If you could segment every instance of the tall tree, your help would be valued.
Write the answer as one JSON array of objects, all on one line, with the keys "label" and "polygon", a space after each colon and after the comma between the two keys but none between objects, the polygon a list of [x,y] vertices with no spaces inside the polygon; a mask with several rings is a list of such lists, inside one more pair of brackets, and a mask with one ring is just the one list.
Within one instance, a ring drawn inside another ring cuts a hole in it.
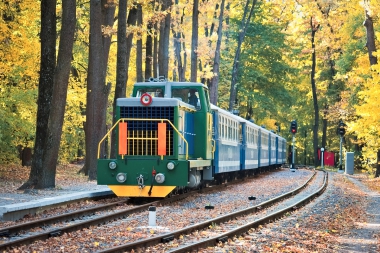
[{"label": "tall tree", "polygon": [[219,20],[218,33],[218,37],[216,45],[214,61],[213,66],[213,73],[214,75],[211,81],[210,88],[210,102],[216,105],[217,105],[218,97],[218,91],[219,75],[220,57],[220,53],[222,38],[223,17],[224,12],[225,0],[222,0],[220,11]]},{"label": "tall tree", "polygon": [[[128,33],[128,27],[131,27],[136,25],[137,19],[137,15],[138,11],[135,5],[130,9],[130,10],[128,14],[127,23],[127,33],[126,50],[127,48],[126,55],[126,61],[127,65],[126,67],[127,71],[126,76],[126,82],[128,81],[129,73],[128,71],[130,62],[131,62],[130,57],[131,59],[131,50],[133,46],[133,42],[134,34],[131,32]],[[125,94],[115,94],[115,99],[121,97],[125,97]]]},{"label": "tall tree", "polygon": [[[127,58],[128,51],[127,42],[127,21],[126,17],[127,11],[127,1],[119,1],[118,19],[117,42],[117,56],[116,79],[116,83],[114,96],[113,107],[113,116],[116,112],[116,104],[117,98],[125,97],[126,95],[127,76],[128,70],[127,65],[128,67]],[[116,133],[113,131],[111,139],[111,157],[116,157]],[[113,126],[116,122],[116,118],[114,115],[112,118]]]},{"label": "tall tree", "polygon": [[[185,40],[184,35],[184,34],[180,29],[180,27],[177,27],[173,26],[174,46],[175,62],[177,69],[178,77],[178,81],[183,82],[181,81],[185,81],[186,63],[186,57],[185,44],[183,41]],[[180,17],[180,25],[184,25],[185,10],[184,8]],[[176,15],[179,16],[180,14],[179,9],[178,11],[179,6],[176,9]],[[175,5],[177,6],[179,5],[179,1],[175,0]],[[183,58],[182,55],[182,49],[183,51]],[[174,80],[176,80],[175,77]]]},{"label": "tall tree", "polygon": [[158,70],[159,76],[163,76],[166,78],[168,77],[169,65],[169,40],[170,36],[171,10],[170,12],[172,1],[170,0],[163,0],[162,5],[162,11],[166,11],[167,13],[164,19],[161,21],[160,26],[159,42],[158,53]]},{"label": "tall tree", "polygon": [[[365,8],[365,20],[363,25],[365,26],[366,30],[366,38],[367,40],[366,45],[368,52],[369,59],[370,65],[374,65],[377,64],[377,58],[374,54],[375,51],[376,53],[375,34],[373,22],[373,19],[370,14],[368,8]],[[368,5],[368,1],[363,1],[367,3]]]},{"label": "tall tree", "polygon": [[153,54],[153,39],[152,32],[153,26],[152,21],[148,21],[147,28],[146,44],[146,49],[145,68],[145,79],[150,79],[148,78],[153,77],[152,72],[153,60],[152,62]]},{"label": "tall tree", "polygon": [[[235,104],[237,95],[236,86],[238,77],[238,73],[240,57],[242,44],[243,43],[246,32],[247,29],[250,23],[251,18],[253,14],[257,0],[253,0],[251,7],[249,7],[250,0],[247,0],[245,5],[244,12],[241,22],[238,38],[237,47],[235,53],[231,79],[230,93],[229,110],[232,111]],[[248,18],[247,16],[248,13]]]},{"label": "tall tree", "polygon": [[141,31],[142,29],[143,17],[142,6],[139,2],[137,5],[137,26],[139,27],[139,31],[137,35],[136,50],[136,82],[140,82],[144,81],[143,72],[143,65],[142,67],[143,59],[142,61],[143,56],[143,52],[142,37],[143,35]]},{"label": "tall tree", "polygon": [[314,116],[313,137],[313,141],[314,157],[315,165],[319,164],[318,163],[318,139],[319,119],[319,109],[318,102],[316,84],[315,82],[316,64],[315,39],[315,35],[319,28],[320,24],[317,23],[313,21],[313,18],[310,18],[311,34],[312,59],[312,66],[310,75],[313,98],[314,112]]},{"label": "tall tree", "polygon": [[[374,54],[376,51],[375,34],[372,15],[371,17],[369,9],[369,2],[364,0],[365,4],[365,18],[364,25],[366,29],[366,46],[368,51],[369,61],[371,66],[376,65],[377,65],[377,58]],[[378,148],[376,158],[377,156],[377,161],[375,173],[375,177],[380,177],[380,148],[379,150]]]},{"label": "tall tree", "polygon": [[[56,62],[56,0],[41,0],[41,29],[40,33],[41,45],[41,53],[40,74],[38,90],[38,100],[36,135],[35,139],[34,152],[31,169],[28,181],[21,186],[20,189],[30,188],[31,187],[38,188],[53,187],[54,185],[48,179],[48,173],[43,166],[43,163],[46,152],[45,142],[47,144],[48,132],[48,126],[53,90],[55,66]],[[50,182],[48,185],[44,185],[48,182]]]},{"label": "tall tree", "polygon": [[[115,7],[112,1],[102,0],[92,0],[90,3],[90,42],[87,79],[87,98],[85,130],[85,144],[86,148],[85,169],[89,176],[90,181],[96,179],[98,148],[98,144],[106,132],[106,116],[108,97],[110,90],[110,84],[105,83],[107,64],[108,59],[111,33],[107,33],[108,29],[113,26],[113,22]],[[101,148],[100,155],[102,156],[105,154],[105,150]]]},{"label": "tall tree", "polygon": [[[126,17],[127,11],[127,1],[119,1],[118,19],[117,42],[117,71],[116,76],[115,97],[118,98],[126,96],[126,92],[127,72],[128,71],[127,66],[127,31]],[[116,104],[114,103],[114,111]]]},{"label": "tall tree", "polygon": [[158,25],[159,24],[155,23],[154,28],[155,34],[154,32],[153,43],[153,55],[152,60],[153,70],[153,74],[154,78],[155,76],[157,77],[159,76],[158,55],[159,54],[158,51],[159,44],[158,37]]},{"label": "tall tree", "polygon": [[[129,67],[131,53],[131,49],[133,46],[133,33],[127,33],[127,27],[136,25],[137,17],[137,9],[135,5],[129,12],[126,26],[121,20],[121,28],[118,27],[118,36],[123,36],[124,32],[126,35],[125,48],[125,71],[123,74],[124,67],[122,62],[124,59],[118,58],[118,63],[119,63],[117,71],[116,75],[120,78],[115,89],[115,92],[113,104],[113,114],[117,113],[116,112],[116,100],[119,98],[126,97],[126,86],[128,81],[129,73],[128,71]],[[111,148],[111,157],[115,157],[117,149],[116,142],[116,133],[114,132],[112,133]],[[122,8],[122,11],[127,9],[127,3],[123,4],[118,8]],[[122,56],[124,49],[120,48],[118,44],[118,50],[122,50],[120,52],[120,56],[118,52],[118,57],[124,57]],[[113,124],[117,123],[116,122],[116,118],[114,115],[113,120]],[[120,37],[121,41],[124,39]],[[124,45],[119,45],[122,47]],[[123,25],[125,28],[124,30]]]},{"label": "tall tree", "polygon": [[190,81],[195,82],[197,81],[198,58],[198,51],[197,53],[198,47],[198,33],[199,19],[198,21],[199,15],[199,9],[198,11],[199,5],[199,0],[194,0],[193,5],[192,26],[192,30],[191,51],[191,66]]},{"label": "tall tree", "polygon": [[54,82],[54,86],[52,98],[53,103],[51,107],[48,126],[48,136],[45,144],[46,152],[44,157],[43,166],[46,170],[45,185],[55,187],[55,182],[56,168],[61,138],[65,112],[68,86],[71,67],[72,54],[76,21],[76,0],[67,0],[62,2],[62,22],[58,54],[57,65],[55,69]]}]

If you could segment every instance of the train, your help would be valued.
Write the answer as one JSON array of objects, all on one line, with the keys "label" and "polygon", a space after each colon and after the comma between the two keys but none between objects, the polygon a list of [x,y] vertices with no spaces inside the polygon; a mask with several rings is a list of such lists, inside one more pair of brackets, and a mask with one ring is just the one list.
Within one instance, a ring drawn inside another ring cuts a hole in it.
[{"label": "train", "polygon": [[[204,84],[195,82],[178,82],[151,78],[147,81],[135,83],[133,87],[132,96],[128,98],[118,98],[116,102],[115,123],[100,142],[98,147],[97,174],[97,185],[106,185],[118,196],[137,198],[150,198],[154,197],[163,198],[174,193],[187,191],[193,188],[201,188],[213,183],[221,184],[240,177],[246,177],[260,172],[279,167],[286,162],[286,140],[279,135],[210,103],[208,87]],[[114,135],[115,154],[103,151],[112,149],[108,146],[112,135]]]}]

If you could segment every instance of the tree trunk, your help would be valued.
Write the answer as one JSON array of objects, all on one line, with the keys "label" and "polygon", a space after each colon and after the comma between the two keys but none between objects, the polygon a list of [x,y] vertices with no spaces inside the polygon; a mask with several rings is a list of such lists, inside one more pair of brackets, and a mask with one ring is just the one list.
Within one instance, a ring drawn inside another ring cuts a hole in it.
[{"label": "tree trunk", "polygon": [[313,98],[314,112],[314,116],[313,137],[313,142],[314,158],[314,162],[315,166],[317,166],[319,161],[318,156],[318,140],[319,118],[319,110],[317,96],[316,85],[315,81],[316,63],[315,43],[314,42],[315,38],[315,34],[319,27],[319,24],[315,26],[313,23],[313,19],[311,17],[310,22],[310,23],[312,31],[311,37],[312,51],[312,61],[311,78],[311,82]]},{"label": "tree trunk", "polygon": [[215,51],[215,55],[214,59],[213,70],[214,75],[211,82],[210,87],[210,102],[215,105],[217,105],[218,97],[218,87],[219,77],[220,57],[220,52],[222,37],[222,30],[223,18],[224,10],[225,0],[222,0],[219,18],[218,34],[218,38]]},{"label": "tree trunk", "polygon": [[41,30],[40,34],[41,46],[41,52],[40,75],[38,88],[37,115],[36,133],[32,163],[31,169],[28,181],[23,184],[19,189],[36,188],[44,188],[49,186],[44,185],[47,179],[47,177],[43,163],[46,150],[45,145],[48,135],[47,130],[53,91],[54,77],[56,58],[56,0],[41,0]]},{"label": "tree trunk", "polygon": [[[185,81],[185,76],[184,61],[181,56],[181,52],[182,50],[181,46],[185,47],[185,46],[184,42],[182,45],[181,40],[185,38],[182,32],[177,32],[173,30],[174,42],[174,48],[176,63],[178,75],[178,81],[182,82]],[[185,14],[183,10],[180,24],[183,25],[183,22]],[[177,6],[179,2],[180,1],[176,0],[175,3]],[[186,53],[185,51],[184,55],[184,59],[187,59],[185,58]],[[179,11],[175,14],[179,16]]]},{"label": "tree trunk", "polygon": [[380,150],[378,150],[377,153],[377,162],[376,166],[375,177],[380,177]]},{"label": "tree trunk", "polygon": [[[137,82],[141,82],[144,81],[142,63],[143,62],[142,59],[143,52],[142,45],[142,34],[139,34],[136,44],[136,80]],[[142,28],[142,24],[143,18],[142,8],[141,4],[137,4],[137,27],[138,25],[141,29]]]},{"label": "tree trunk", "polygon": [[168,77],[169,53],[169,47],[170,29],[171,13],[170,15],[171,4],[171,0],[164,0],[162,4],[163,11],[167,10],[167,14],[163,20],[161,21],[160,28],[160,34],[158,52],[158,70],[159,76],[163,76],[166,78]]},{"label": "tree trunk", "polygon": [[[225,34],[225,46],[226,44],[225,51],[228,52],[229,52],[230,48],[229,47],[230,43],[229,42],[230,35],[229,33],[229,29],[226,29]],[[230,15],[227,15],[225,21],[226,24],[229,28],[230,24]],[[226,10],[229,14],[230,10],[230,4],[232,4],[228,2],[226,6]]]},{"label": "tree trunk", "polygon": [[53,101],[50,112],[48,128],[48,138],[45,144],[46,152],[43,160],[43,166],[45,169],[44,185],[50,187],[55,187],[56,168],[59,151],[65,112],[68,86],[71,67],[72,54],[76,21],[76,0],[68,0],[62,2],[62,23],[58,55],[57,65],[55,70],[54,85],[52,100]]},{"label": "tree trunk", "polygon": [[375,39],[375,34],[374,30],[373,21],[371,15],[370,17],[367,9],[366,11],[366,18],[364,24],[365,28],[366,26],[367,41],[366,46],[368,50],[370,65],[374,65],[377,64],[377,57],[372,54],[377,51],[376,50]]},{"label": "tree trunk", "polygon": [[[211,24],[210,29],[208,29],[208,25],[206,22],[204,26],[205,34],[205,38],[210,37],[213,35],[215,27],[215,20],[219,19],[217,14],[219,9],[219,3],[216,3],[214,12],[213,16],[213,20],[214,20]],[[210,94],[211,94],[212,78],[208,78],[202,77],[200,82],[206,84],[209,88]],[[211,61],[204,63],[204,67],[210,66],[209,65],[214,67],[215,55],[214,56],[214,61]],[[208,42],[210,48],[212,48],[212,43],[211,38]],[[201,61],[199,70],[203,72],[202,68]],[[210,102],[213,103],[211,99],[211,95],[210,96]]]},{"label": "tree trunk", "polygon": [[[113,106],[113,126],[116,122],[116,119],[115,115],[116,111],[116,102],[117,98],[127,97],[126,96],[126,84],[127,86],[129,72],[128,71],[130,59],[131,49],[133,46],[133,35],[131,32],[126,38],[126,61],[125,59],[126,64],[125,69],[126,69],[125,76],[125,82],[124,86],[121,82],[122,87],[117,87],[115,88],[115,92]],[[136,24],[137,16],[137,8],[133,7],[129,12],[127,20],[127,26],[132,26]],[[111,157],[116,157],[116,135],[115,131],[114,131],[111,136],[112,136],[111,145]],[[126,27],[125,30],[126,32]]]},{"label": "tree trunk", "polygon": [[[101,12],[102,26],[108,28],[110,31],[113,26],[115,18],[115,12],[116,6],[114,2],[116,0],[102,0],[101,3]],[[106,32],[105,34],[104,32],[102,38],[103,42],[104,64],[105,72],[106,70],[108,61],[111,42],[112,35],[112,31],[111,33]]]},{"label": "tree trunk", "polygon": [[151,34],[153,26],[151,21],[148,21],[147,29],[148,31],[146,39],[146,49],[145,68],[145,79],[150,79],[148,78],[153,77],[152,72],[153,46],[153,38]]},{"label": "tree trunk", "polygon": [[240,60],[241,48],[246,32],[247,29],[250,24],[250,21],[253,14],[254,8],[256,4],[257,0],[253,0],[253,1],[247,20],[246,18],[249,8],[249,0],[247,0],[241,24],[239,31],[238,43],[236,48],[233,66],[232,73],[231,82],[230,93],[229,110],[232,111],[236,101],[237,95],[236,85],[238,77],[239,62]]},{"label": "tree trunk", "polygon": [[[368,50],[369,59],[370,63],[371,66],[377,64],[377,57],[372,54],[377,51],[376,50],[375,37],[373,22],[372,18],[369,14],[368,10],[367,9],[365,10],[366,18],[364,24],[366,28],[367,37],[367,41],[366,46]],[[380,176],[380,163],[379,165],[380,158],[379,153],[380,155],[380,150],[378,150],[377,153],[377,162],[375,174],[375,178]]]},{"label": "tree trunk", "polygon": [[[126,55],[126,79],[126,83],[127,83],[129,75],[128,71],[130,60],[131,50],[133,46],[133,37],[134,37],[133,33],[131,33],[127,36],[126,47],[127,50]],[[135,7],[133,7],[129,12],[127,20],[127,27],[136,25],[137,17],[137,8]],[[117,98],[126,96],[125,92],[124,94],[117,95]]]},{"label": "tree trunk", "polygon": [[154,77],[158,77],[159,76],[158,65],[158,50],[159,44],[157,30],[158,32],[158,27],[156,23],[154,26],[154,28],[155,32],[153,42],[153,57],[152,61],[153,67],[153,75]]},{"label": "tree trunk", "polygon": [[328,122],[327,118],[323,118],[322,121],[322,138],[321,147],[326,148],[327,142],[327,134]]},{"label": "tree trunk", "polygon": [[[322,129],[322,140],[321,147],[326,148],[327,142],[327,135],[328,123],[329,123],[327,119],[328,117],[328,111],[329,107],[328,102],[325,102],[323,114],[323,118],[322,123],[323,124]],[[329,91],[333,85],[335,75],[336,75],[335,67],[335,63],[333,59],[332,58],[332,52],[330,52],[331,49],[328,46],[327,50],[330,51],[328,53],[329,64],[331,76],[330,74],[330,79],[327,90]]]},{"label": "tree trunk", "polygon": [[[119,1],[118,21],[117,42],[117,57],[116,78],[115,93],[114,93],[112,126],[116,123],[116,102],[117,98],[125,97],[126,95],[127,75],[128,71],[127,66],[127,54],[128,50],[127,43],[126,31],[127,27],[126,22],[127,5],[127,1]],[[111,137],[111,151],[110,158],[116,158],[116,134],[113,130]]]},{"label": "tree trunk", "polygon": [[199,23],[198,19],[199,13],[198,6],[199,8],[199,0],[194,0],[193,5],[192,26],[192,34],[191,55],[191,69],[190,78],[191,82],[196,82],[197,80],[197,74],[198,64],[197,66],[198,60],[197,52],[198,44],[198,29]]},{"label": "tree trunk", "polygon": [[[103,45],[103,36],[101,28],[103,24],[102,11],[102,0],[92,0],[90,3],[90,38],[89,59],[87,81],[87,97],[86,120],[85,128],[86,152],[85,166],[90,180],[95,180],[96,178],[98,151],[98,143],[103,137],[106,131],[106,118],[107,104],[110,85],[106,86],[105,82],[107,61],[108,60],[103,57],[108,56],[107,49],[109,49],[107,44],[108,40],[106,38]],[[105,154],[104,149],[99,150],[99,156],[104,156]]]}]

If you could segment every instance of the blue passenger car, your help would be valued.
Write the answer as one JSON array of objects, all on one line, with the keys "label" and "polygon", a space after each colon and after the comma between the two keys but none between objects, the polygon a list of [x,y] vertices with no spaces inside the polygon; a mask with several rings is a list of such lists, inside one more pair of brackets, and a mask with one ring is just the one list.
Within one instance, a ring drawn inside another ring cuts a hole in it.
[{"label": "blue passenger car", "polygon": [[269,166],[270,152],[270,147],[269,136],[270,132],[264,128],[260,128],[259,135],[259,167],[265,167]]},{"label": "blue passenger car", "polygon": [[270,164],[270,166],[276,165],[277,163],[277,134],[276,136],[273,132],[269,132],[269,138],[268,140],[270,153],[269,151],[270,160],[269,162]]},{"label": "blue passenger car", "polygon": [[286,140],[282,137],[278,136],[277,139],[278,143],[277,154],[278,159],[277,160],[277,165],[281,165],[286,163]]},{"label": "blue passenger car", "polygon": [[221,173],[237,171],[241,169],[240,155],[241,149],[241,123],[243,119],[213,105],[212,104],[211,108],[213,116],[214,128],[214,133],[213,137],[215,141],[214,163],[215,173]]},{"label": "blue passenger car", "polygon": [[242,168],[246,170],[253,169],[257,169],[259,166],[259,137],[260,127],[253,123],[249,121],[245,121],[247,122],[242,123],[242,139],[243,143],[242,148],[242,156],[241,158]]}]

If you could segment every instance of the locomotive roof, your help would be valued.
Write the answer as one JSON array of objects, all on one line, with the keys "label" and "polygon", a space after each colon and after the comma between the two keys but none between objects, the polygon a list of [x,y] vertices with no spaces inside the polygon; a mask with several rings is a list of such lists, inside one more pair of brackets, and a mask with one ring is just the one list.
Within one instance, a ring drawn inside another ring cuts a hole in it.
[{"label": "locomotive roof", "polygon": [[[160,98],[158,99],[154,99],[150,105],[148,105],[152,107],[159,106],[157,107],[170,106],[174,106],[189,107],[189,105],[177,99],[165,98]],[[141,103],[140,98],[130,97],[132,98],[118,98],[116,103],[118,107],[119,106],[124,106],[128,107],[141,106]]]},{"label": "locomotive roof", "polygon": [[138,87],[139,86],[149,86],[153,87],[156,86],[160,87],[165,86],[178,86],[183,87],[181,86],[188,87],[201,87],[207,89],[209,88],[204,84],[195,82],[184,82],[166,81],[150,81],[148,82],[139,82],[134,84],[134,86]]}]

